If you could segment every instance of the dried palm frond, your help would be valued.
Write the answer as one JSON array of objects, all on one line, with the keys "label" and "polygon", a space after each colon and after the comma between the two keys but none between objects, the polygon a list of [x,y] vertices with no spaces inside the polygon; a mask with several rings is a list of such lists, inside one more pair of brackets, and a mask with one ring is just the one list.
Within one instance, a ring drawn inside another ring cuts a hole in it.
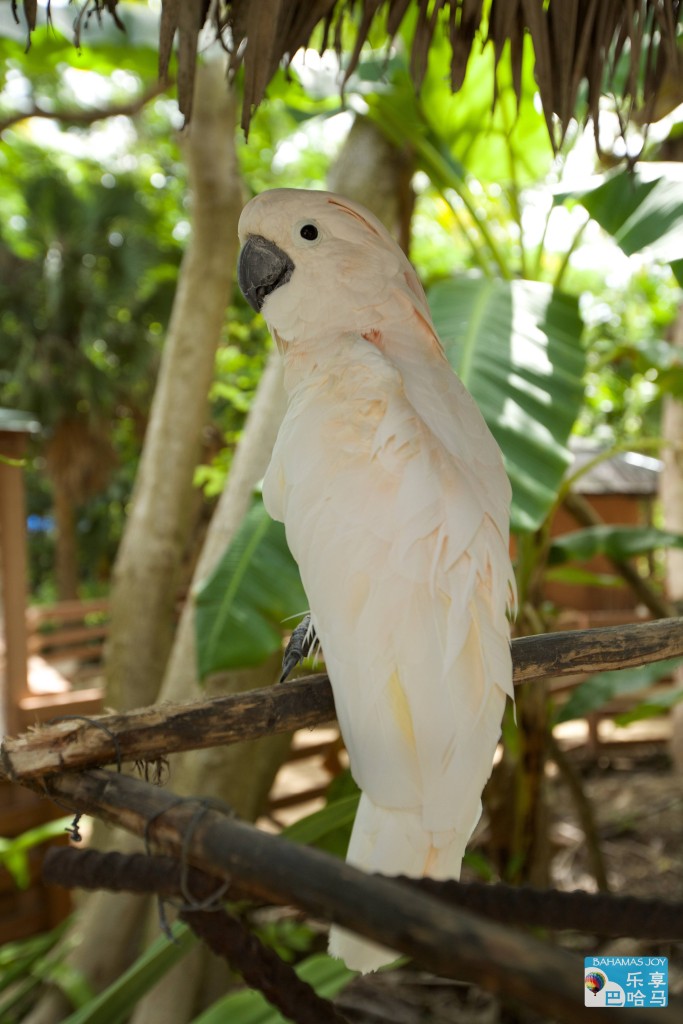
[{"label": "dried palm frond", "polygon": [[[416,12],[410,44],[410,70],[418,89],[426,71],[431,43],[436,33],[447,31],[451,45],[451,87],[456,93],[464,79],[468,61],[478,38],[493,46],[498,64],[508,45],[513,82],[519,98],[521,89],[524,36],[528,33],[533,41],[536,79],[546,122],[554,146],[560,145],[571,118],[578,115],[598,121],[601,96],[610,91],[625,108],[625,115],[645,124],[683,101],[683,60],[677,41],[683,0],[490,0],[322,0],[162,0],[159,53],[160,75],[165,78],[177,34],[178,104],[186,119],[190,119],[199,33],[208,21],[231,53],[231,68],[244,67],[243,127],[247,130],[253,110],[259,105],[277,68],[310,42],[315,29],[322,25],[325,45],[329,39],[341,50],[341,24],[353,26],[354,44],[346,65],[347,76],[353,71],[373,25],[379,20],[393,37],[410,11]],[[106,13],[118,21],[117,0],[83,0],[77,20]],[[29,32],[36,25],[36,0],[23,0]],[[579,98],[585,88],[585,99],[579,112]]]}]

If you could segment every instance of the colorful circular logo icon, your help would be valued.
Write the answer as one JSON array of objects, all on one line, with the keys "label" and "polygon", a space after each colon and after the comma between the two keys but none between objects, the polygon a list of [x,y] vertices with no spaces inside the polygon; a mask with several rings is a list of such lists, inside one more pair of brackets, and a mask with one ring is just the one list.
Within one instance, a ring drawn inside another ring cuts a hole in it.
[{"label": "colorful circular logo icon", "polygon": [[585,987],[591,992],[596,995],[603,989],[606,983],[607,979],[605,974],[598,970],[591,970],[585,974]]}]

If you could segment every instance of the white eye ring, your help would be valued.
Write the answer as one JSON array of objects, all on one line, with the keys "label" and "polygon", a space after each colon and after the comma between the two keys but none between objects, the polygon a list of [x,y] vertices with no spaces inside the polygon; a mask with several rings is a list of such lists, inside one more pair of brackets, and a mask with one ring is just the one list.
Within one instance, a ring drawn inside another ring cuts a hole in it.
[{"label": "white eye ring", "polygon": [[308,247],[312,246],[318,243],[323,235],[317,221],[310,219],[306,219],[297,223],[294,229],[294,233],[295,239],[299,245],[304,244]]}]

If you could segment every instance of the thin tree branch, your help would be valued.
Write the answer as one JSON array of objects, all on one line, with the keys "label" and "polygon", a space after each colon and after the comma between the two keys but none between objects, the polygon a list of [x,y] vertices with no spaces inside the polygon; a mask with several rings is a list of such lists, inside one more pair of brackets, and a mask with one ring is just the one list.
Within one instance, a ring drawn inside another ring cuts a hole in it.
[{"label": "thin tree branch", "polygon": [[[335,718],[334,700],[327,676],[319,675],[272,687],[191,704],[164,704],[122,714],[87,718],[65,718],[28,733],[5,739],[0,749],[0,776],[16,781],[34,779],[55,772],[137,760],[152,761],[182,750],[201,749],[321,725]],[[551,676],[556,677],[631,667],[683,655],[683,617],[630,625],[544,634],[514,639],[512,645],[515,684]]]},{"label": "thin tree branch", "polygon": [[550,730],[547,739],[550,756],[555,762],[572,796],[584,835],[588,857],[599,891],[607,893],[610,887],[598,831],[590,802],[587,798],[579,776],[569,758],[555,738]]},{"label": "thin tree branch", "polygon": [[[195,800],[184,800],[139,780],[98,769],[90,773],[54,775],[47,784],[48,793],[74,807],[144,836],[152,847],[222,879],[248,887],[258,899],[297,906],[309,913],[352,929],[370,939],[413,957],[418,963],[437,974],[478,984],[504,997],[519,1000],[541,1014],[569,1024],[581,1024],[585,1020],[581,958],[536,939],[485,920],[461,908],[455,909],[398,881],[366,874],[331,856],[260,831],[251,825],[229,818]],[[661,1016],[650,1010],[632,1009],[631,1024],[658,1024]],[[671,1016],[683,1016],[683,1005],[676,998],[670,1000]],[[603,1010],[604,1019],[620,1020],[618,1014]]]},{"label": "thin tree branch", "polygon": [[127,102],[106,107],[97,107],[48,110],[35,101],[31,107],[23,111],[17,111],[0,120],[0,134],[15,124],[30,118],[39,118],[58,121],[66,124],[86,127],[106,118],[118,116],[135,116],[148,102],[167,91],[171,83],[167,81],[155,81],[134,99]]}]

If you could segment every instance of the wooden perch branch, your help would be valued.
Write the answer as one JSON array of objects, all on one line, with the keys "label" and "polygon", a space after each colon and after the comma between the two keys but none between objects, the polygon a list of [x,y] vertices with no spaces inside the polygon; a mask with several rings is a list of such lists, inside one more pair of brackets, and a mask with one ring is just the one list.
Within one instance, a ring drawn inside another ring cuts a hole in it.
[{"label": "wooden perch branch", "polygon": [[[179,800],[176,796],[137,779],[102,770],[84,773],[57,775],[47,781],[48,793],[80,811],[90,813],[145,837],[152,846],[218,878],[246,887],[259,900],[296,905],[310,914],[333,921],[410,956],[437,974],[479,984],[498,994],[521,1001],[544,1016],[571,1024],[585,1021],[581,958],[531,937],[479,918],[463,908],[455,909],[398,881],[366,874],[326,854],[287,841],[230,818],[195,800]],[[660,1022],[654,1011],[634,1009],[629,1018],[633,1024]],[[602,1017],[617,1020],[617,1014],[605,1009]],[[670,1000],[670,1015],[675,1016],[674,1001]]]},{"label": "wooden perch branch", "polygon": [[[272,687],[191,704],[154,706],[125,714],[79,719],[66,718],[20,736],[6,738],[0,749],[0,776],[17,781],[27,780],[66,770],[82,770],[100,765],[136,760],[152,761],[173,752],[211,747],[314,726],[330,721],[336,715],[328,676],[320,675]],[[683,619],[677,618],[623,626],[545,634],[515,639],[512,643],[515,683],[519,684],[539,678],[624,668],[683,655]]]}]

